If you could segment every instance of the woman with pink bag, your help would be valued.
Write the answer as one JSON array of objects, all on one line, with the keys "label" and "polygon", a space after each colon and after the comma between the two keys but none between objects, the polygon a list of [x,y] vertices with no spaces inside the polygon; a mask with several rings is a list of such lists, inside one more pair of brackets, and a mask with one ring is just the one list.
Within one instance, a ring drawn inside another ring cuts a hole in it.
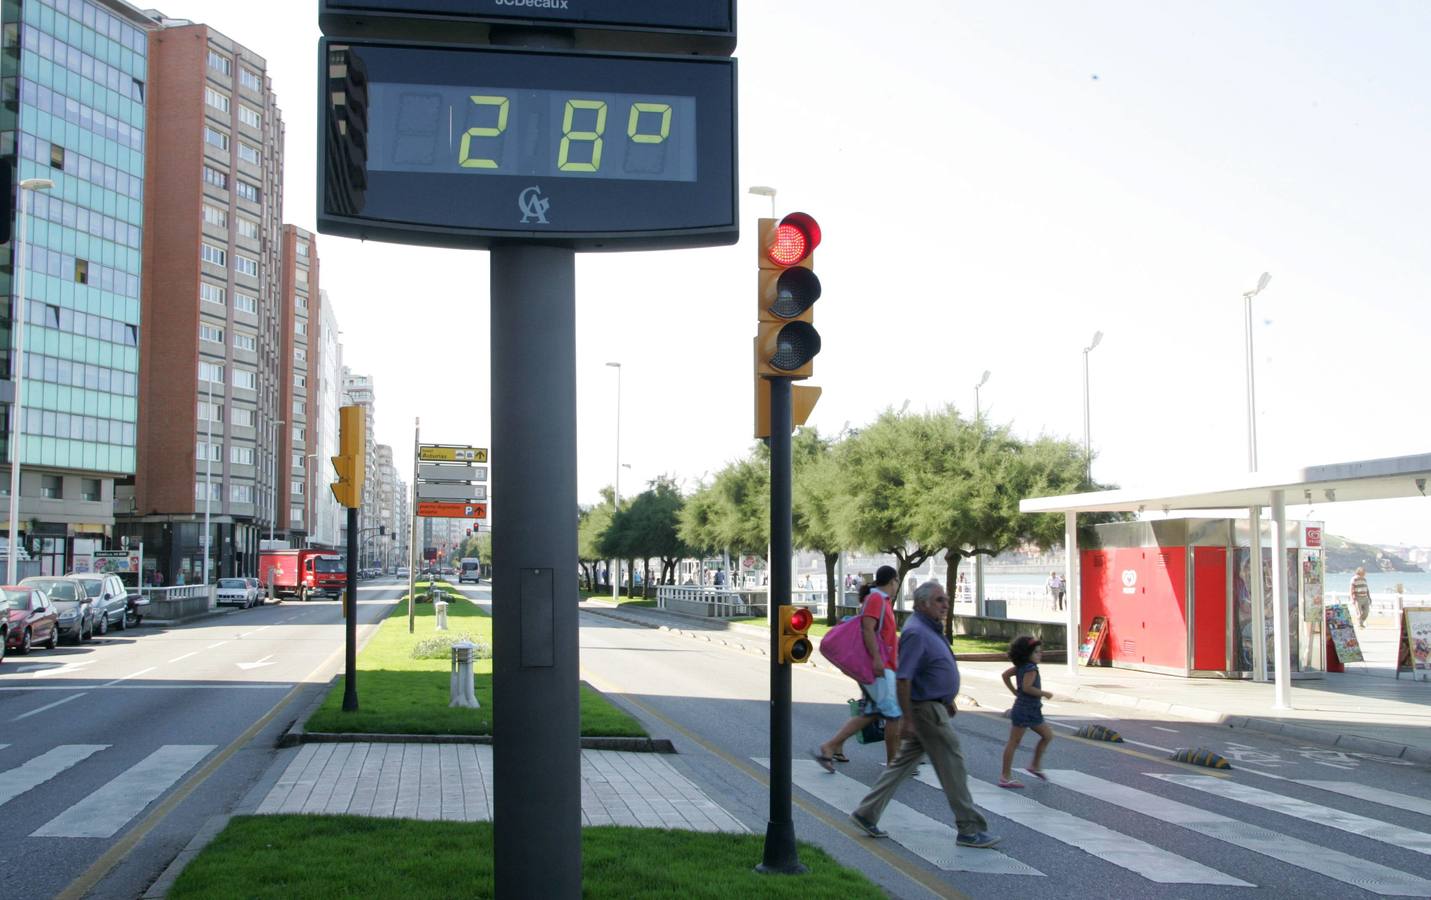
[{"label": "woman with pink bag", "polygon": [[896,568],[886,565],[877,570],[874,584],[861,589],[862,606],[860,616],[864,644],[870,655],[873,683],[860,685],[862,700],[859,714],[850,718],[830,740],[810,750],[812,758],[830,773],[835,773],[834,762],[849,762],[842,749],[845,741],[878,718],[885,719],[885,742],[887,763],[893,760],[899,749],[901,712],[896,693],[895,669],[897,664],[898,639],[896,618],[890,596],[897,589],[898,581]]}]

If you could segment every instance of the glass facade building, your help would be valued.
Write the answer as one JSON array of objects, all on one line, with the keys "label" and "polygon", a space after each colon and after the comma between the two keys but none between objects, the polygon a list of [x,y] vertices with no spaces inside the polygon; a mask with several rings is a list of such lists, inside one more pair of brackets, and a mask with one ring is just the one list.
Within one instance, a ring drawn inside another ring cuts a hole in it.
[{"label": "glass facade building", "polygon": [[[145,90],[149,23],[133,6],[96,0],[26,0],[5,3],[0,77],[5,103],[0,113],[0,155],[14,162],[16,183],[33,178],[52,180],[51,189],[24,191],[16,206],[29,212],[23,259],[16,260],[14,239],[6,249],[0,287],[11,300],[16,263],[25,265],[26,348],[19,450],[22,474],[21,515],[36,533],[45,534],[55,556],[67,552],[59,537],[99,541],[113,521],[113,479],[136,471],[141,323],[140,293],[145,154]],[[12,304],[4,304],[0,338],[5,450],[0,459],[9,460],[10,410],[14,398]],[[44,569],[63,567],[64,560],[49,559]]]}]

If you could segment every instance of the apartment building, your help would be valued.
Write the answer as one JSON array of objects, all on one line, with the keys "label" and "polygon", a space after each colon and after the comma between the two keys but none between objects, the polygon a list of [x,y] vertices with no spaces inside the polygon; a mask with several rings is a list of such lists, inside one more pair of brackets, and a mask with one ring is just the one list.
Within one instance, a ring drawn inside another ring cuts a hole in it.
[{"label": "apartment building", "polygon": [[[375,437],[375,421],[376,399],[374,382],[371,376],[357,374],[344,365],[342,372],[343,394],[343,405],[357,405],[365,408],[365,434],[366,460],[364,468],[364,483],[359,513],[361,529],[377,524],[380,495],[377,448]],[[346,518],[344,518],[342,529],[343,540],[346,547]]]},{"label": "apartment building", "polygon": [[283,230],[280,342],[279,409],[286,410],[288,426],[280,431],[276,452],[281,463],[278,491],[278,522],[286,526],[285,535],[293,547],[309,544],[317,511],[315,493],[308,486],[320,480],[316,472],[330,464],[319,452],[322,418],[337,416],[337,406],[324,410],[319,399],[319,347],[317,330],[321,321],[321,297],[319,287],[319,263],[314,235],[294,225],[284,225]]},{"label": "apartment building", "polygon": [[[107,0],[27,0],[22,4],[5,4],[0,76],[6,102],[0,105],[0,162],[14,171],[18,214],[26,217],[24,247],[20,247],[21,222],[11,221],[12,240],[0,248],[0,292],[14,298],[16,274],[24,268],[24,297],[0,309],[0,494],[4,498],[3,545],[8,547],[9,504],[16,503],[23,574],[68,572],[76,555],[107,547],[114,521],[115,483],[136,473],[141,349],[150,342],[141,325],[141,280],[146,159],[146,84],[151,78],[146,34],[153,24],[129,4]],[[23,372],[17,364],[19,330],[11,312],[24,310]],[[19,497],[10,497],[11,459],[20,461]]]},{"label": "apartment building", "polygon": [[147,556],[171,585],[181,573],[190,582],[203,579],[205,558],[214,560],[209,575],[254,574],[260,540],[281,535],[289,521],[279,519],[289,495],[292,372],[288,328],[297,316],[285,305],[282,220],[283,125],[262,57],[207,26],[154,14],[148,49],[147,164],[152,186],[144,195],[142,318],[149,333],[140,353],[138,466],[126,492],[130,503],[115,530],[132,541],[143,540]]},{"label": "apartment building", "polygon": [[312,522],[308,538],[310,545],[334,549],[345,548],[343,533],[346,521],[345,509],[339,505],[329,488],[335,477],[330,461],[340,451],[338,409],[344,403],[342,351],[336,314],[327,292],[319,289],[318,296],[317,334],[311,334],[313,322],[310,318],[309,352],[311,356],[316,348],[316,384],[313,395],[318,411],[317,421],[309,424],[309,436],[316,455],[309,498]]}]

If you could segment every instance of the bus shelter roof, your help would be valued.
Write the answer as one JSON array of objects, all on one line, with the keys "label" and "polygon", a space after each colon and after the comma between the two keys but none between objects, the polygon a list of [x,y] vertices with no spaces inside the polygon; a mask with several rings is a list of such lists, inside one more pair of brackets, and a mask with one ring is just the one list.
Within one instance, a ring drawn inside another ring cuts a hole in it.
[{"label": "bus shelter roof", "polygon": [[1193,478],[1158,486],[1022,499],[1019,508],[1024,513],[1187,511],[1271,506],[1273,494],[1280,491],[1287,504],[1319,504],[1425,496],[1431,477],[1431,453],[1328,464],[1284,471],[1270,471],[1201,479]]}]

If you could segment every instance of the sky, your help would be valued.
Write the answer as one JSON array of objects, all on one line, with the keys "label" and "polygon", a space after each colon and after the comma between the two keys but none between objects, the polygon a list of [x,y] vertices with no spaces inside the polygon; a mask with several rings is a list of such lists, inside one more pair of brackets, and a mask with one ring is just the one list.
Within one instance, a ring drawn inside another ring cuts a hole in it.
[{"label": "sky", "polygon": [[[1427,255],[1431,86],[1431,6],[1420,2],[986,3],[915,0],[879,7],[854,0],[746,0],[738,6],[740,244],[699,250],[577,255],[578,500],[593,503],[616,474],[616,360],[621,365],[621,493],[625,496],[668,474],[690,489],[751,449],[755,219],[771,214],[771,200],[745,188],[772,185],[778,214],[801,210],[819,219],[824,236],[815,264],[824,289],[814,317],[824,343],[811,382],[824,390],[809,423],[828,435],[869,422],[886,408],[974,410],[976,382],[983,414],[1024,434],[1083,438],[1083,350],[1099,330],[1104,339],[1087,357],[1094,478],[1130,488],[1247,472],[1244,295],[1268,271],[1269,287],[1252,301],[1259,464],[1262,471],[1431,451],[1425,372],[1431,317],[1431,255]],[[489,444],[488,255],[320,236],[321,283],[336,307],[347,365],[375,377],[377,440],[407,448],[420,416],[422,442]],[[266,57],[286,126],[285,221],[315,229],[317,5],[275,0],[172,0],[165,14],[206,23]],[[1354,540],[1431,545],[1431,500],[1288,507]]]}]

